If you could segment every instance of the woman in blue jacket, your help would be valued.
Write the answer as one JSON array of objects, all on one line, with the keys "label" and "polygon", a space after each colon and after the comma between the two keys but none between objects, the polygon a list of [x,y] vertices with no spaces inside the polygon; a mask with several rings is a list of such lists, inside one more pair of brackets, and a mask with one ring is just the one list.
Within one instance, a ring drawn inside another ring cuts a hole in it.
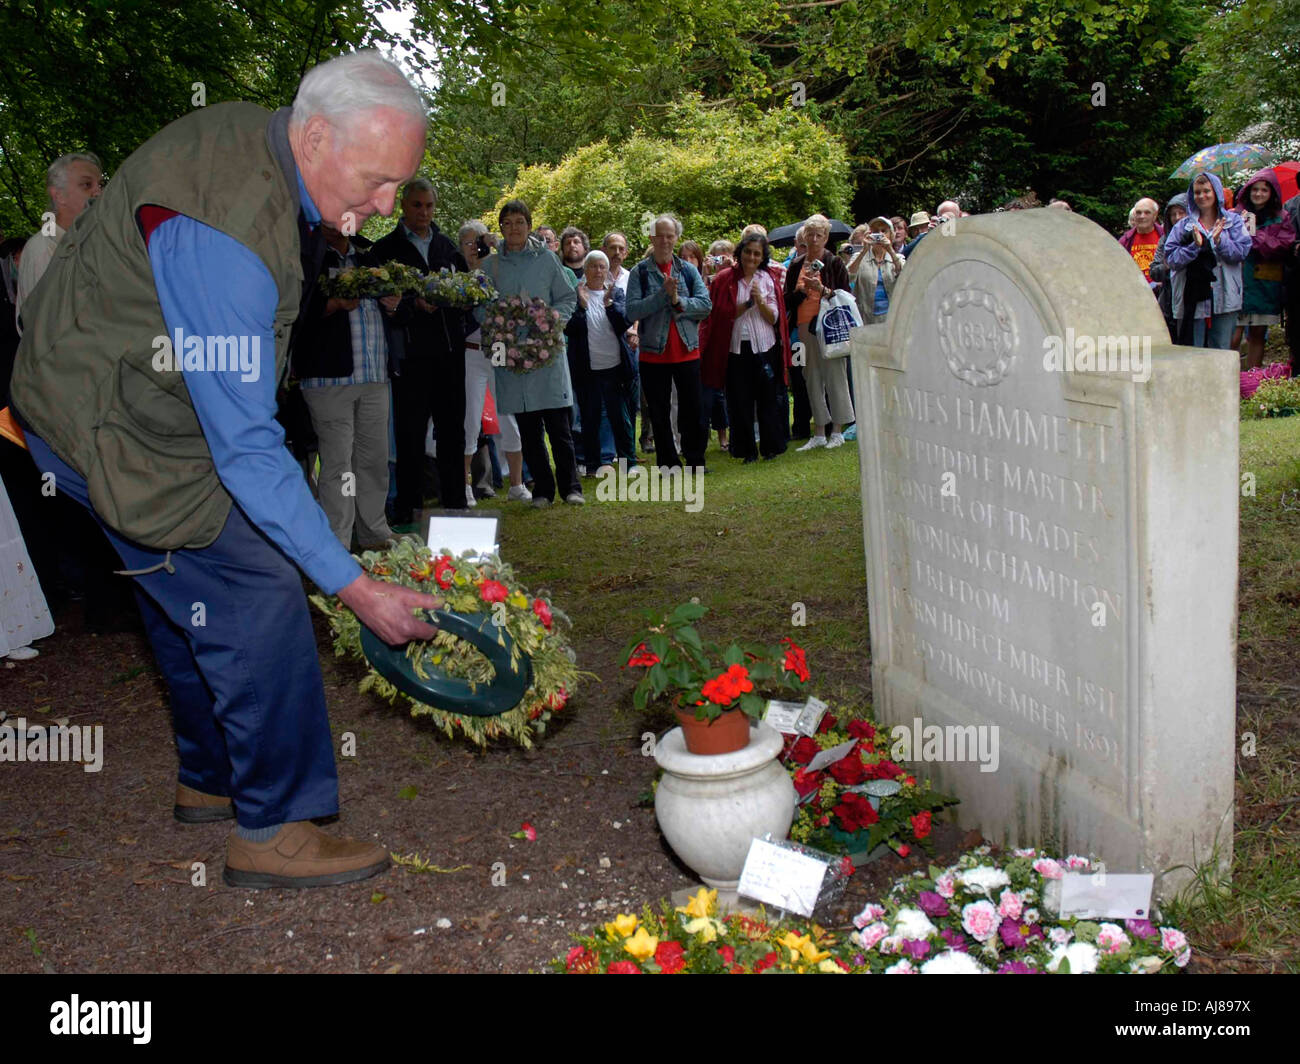
[{"label": "woman in blue jacket", "polygon": [[1177,343],[1230,350],[1232,333],[1242,306],[1242,264],[1253,244],[1240,215],[1226,211],[1221,181],[1209,171],[1196,174],[1187,191],[1188,216],[1177,223],[1166,239],[1165,256],[1171,274],[1173,318],[1178,324]]}]

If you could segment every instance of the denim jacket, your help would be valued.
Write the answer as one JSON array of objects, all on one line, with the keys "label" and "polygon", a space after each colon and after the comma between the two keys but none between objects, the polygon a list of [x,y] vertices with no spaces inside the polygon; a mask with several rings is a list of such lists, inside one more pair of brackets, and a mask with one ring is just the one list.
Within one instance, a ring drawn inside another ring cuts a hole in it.
[{"label": "denim jacket", "polygon": [[639,343],[641,354],[662,354],[667,344],[669,322],[675,322],[683,344],[688,351],[697,350],[699,323],[708,317],[712,307],[707,287],[695,267],[674,255],[670,274],[677,279],[680,309],[673,308],[664,292],[664,279],[657,263],[650,257],[641,260],[630,272],[627,288],[626,316],[629,322],[642,322],[639,328]]}]

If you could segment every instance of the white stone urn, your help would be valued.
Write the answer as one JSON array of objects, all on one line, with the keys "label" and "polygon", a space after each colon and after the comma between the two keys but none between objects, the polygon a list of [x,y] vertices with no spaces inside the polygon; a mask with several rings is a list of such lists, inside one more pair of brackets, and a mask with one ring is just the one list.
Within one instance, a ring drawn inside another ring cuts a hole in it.
[{"label": "white stone urn", "polygon": [[681,728],[671,729],[655,746],[655,759],[664,772],[656,790],[655,811],[661,831],[674,852],[708,887],[734,892],[753,839],[770,832],[774,838],[784,839],[794,818],[796,795],[792,780],[777,759],[784,743],[781,735],[765,723],[751,724],[749,744],[741,750],[719,755],[697,755],[687,751]]}]

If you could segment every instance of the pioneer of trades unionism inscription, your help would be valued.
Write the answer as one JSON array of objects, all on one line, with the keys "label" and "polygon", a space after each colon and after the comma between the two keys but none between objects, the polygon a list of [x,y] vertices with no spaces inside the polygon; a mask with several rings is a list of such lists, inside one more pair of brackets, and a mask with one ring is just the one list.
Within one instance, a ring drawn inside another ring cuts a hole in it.
[{"label": "pioneer of trades unionism inscription", "polygon": [[[1230,854],[1234,727],[1238,453],[1236,358],[1227,352],[1173,347],[1144,279],[1108,234],[1082,217],[1040,210],[969,218],[927,236],[904,268],[886,323],[855,332],[852,364],[858,405],[875,707],[890,724],[997,727],[1001,751],[998,771],[981,773],[971,760],[925,766],[963,799],[957,815],[995,841],[1090,854],[1114,871],[1163,871],[1209,857],[1217,836],[1224,860]],[[1187,877],[1182,872],[1160,882],[1164,894]]]}]

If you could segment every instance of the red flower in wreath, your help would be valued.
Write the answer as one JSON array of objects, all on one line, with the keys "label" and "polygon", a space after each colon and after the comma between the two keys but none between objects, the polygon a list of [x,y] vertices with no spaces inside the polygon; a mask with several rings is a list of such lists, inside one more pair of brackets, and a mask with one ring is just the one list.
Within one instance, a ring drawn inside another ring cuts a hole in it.
[{"label": "red flower in wreath", "polygon": [[828,713],[823,716],[817,730],[819,734],[824,734],[832,730],[837,726],[838,720],[834,715]]},{"label": "red flower in wreath", "polygon": [[685,962],[683,946],[678,941],[666,941],[658,944],[654,954],[654,959],[664,974],[672,974],[682,971],[685,967]]},{"label": "red flower in wreath", "polygon": [[877,823],[878,815],[868,800],[860,794],[852,793],[841,794],[841,801],[831,810],[838,819],[843,830],[852,833]]},{"label": "red flower in wreath", "polygon": [[552,626],[553,617],[550,609],[546,602],[539,598],[534,598],[532,605],[532,609],[546,630],[550,630]]},{"label": "red flower in wreath", "polygon": [[806,768],[801,766],[793,776],[793,784],[799,797],[802,798],[820,789],[823,773],[819,771],[809,773]]},{"label": "red flower in wreath", "polygon": [[896,764],[886,758],[878,763],[866,765],[866,775],[868,779],[896,780],[904,774],[902,769]]},{"label": "red flower in wreath", "polygon": [[913,828],[914,837],[918,839],[924,839],[930,834],[932,826],[931,817],[931,812],[926,810],[914,815],[910,818]]},{"label": "red flower in wreath", "polygon": [[860,739],[873,740],[875,736],[875,729],[869,722],[862,720],[854,720],[849,722],[847,729],[849,736]]},{"label": "red flower in wreath", "polygon": [[643,642],[634,650],[627,663],[628,666],[645,667],[650,667],[660,662],[660,658],[654,653],[648,650],[646,644]]},{"label": "red flower in wreath", "polygon": [[562,685],[557,692],[548,697],[547,702],[547,707],[553,711],[558,711],[563,709],[567,703],[567,690]]},{"label": "red flower in wreath", "polygon": [[787,645],[784,662],[784,670],[794,673],[801,682],[807,682],[811,676],[806,662],[806,652],[794,643],[792,639],[786,637],[781,640]]},{"label": "red flower in wreath", "polygon": [[581,946],[575,946],[568,953],[566,957],[566,970],[573,974],[586,974],[593,973],[598,969],[599,959],[595,953]]},{"label": "red flower in wreath", "polygon": [[802,736],[794,743],[790,750],[789,757],[791,761],[801,765],[807,765],[822,749],[812,737]]},{"label": "red flower in wreath", "polygon": [[434,575],[438,586],[444,589],[448,588],[452,585],[455,572],[454,560],[448,555],[442,555],[434,562]]},{"label": "red flower in wreath", "polygon": [[766,954],[762,959],[755,963],[753,970],[754,973],[760,973],[773,966],[778,962],[779,958],[777,953],[773,951]]},{"label": "red flower in wreath", "polygon": [[489,579],[481,581],[479,585],[480,594],[483,601],[488,603],[505,602],[509,594],[508,588],[501,582]]},{"label": "red flower in wreath", "polygon": [[643,974],[638,966],[634,963],[630,961],[617,961],[610,964],[606,970],[607,974]]},{"label": "red flower in wreath", "polygon": [[828,767],[829,774],[843,786],[855,786],[863,782],[868,778],[866,767],[863,763],[857,747],[847,755]]}]

